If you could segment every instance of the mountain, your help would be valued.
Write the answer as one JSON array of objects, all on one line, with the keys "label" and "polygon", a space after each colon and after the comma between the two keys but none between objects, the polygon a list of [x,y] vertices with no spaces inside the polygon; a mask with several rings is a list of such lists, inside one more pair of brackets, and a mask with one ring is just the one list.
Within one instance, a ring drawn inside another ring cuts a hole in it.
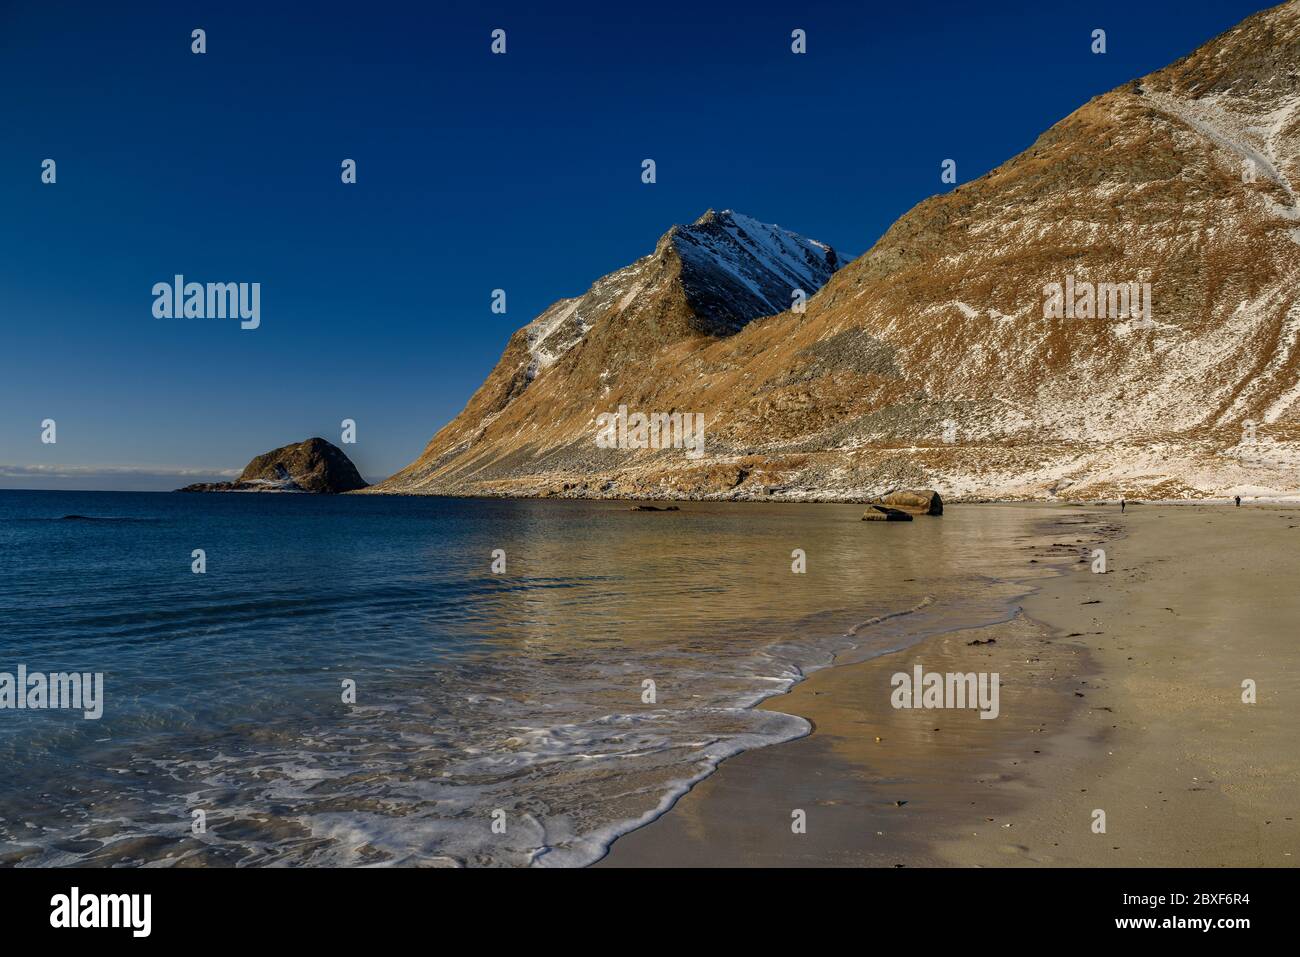
[{"label": "mountain", "polygon": [[359,490],[368,487],[352,462],[340,449],[323,439],[316,437],[303,442],[285,446],[255,457],[235,482],[200,483],[177,490],[187,492],[278,492],[339,493]]},{"label": "mountain", "polygon": [[694,376],[689,365],[674,367],[674,356],[687,356],[793,304],[797,290],[809,297],[823,286],[842,262],[831,247],[731,211],[709,211],[692,224],[674,226],[660,238],[651,254],[596,281],[583,296],[558,301],[512,336],[500,361],[458,417],[436,435],[416,462],[372,489],[378,492],[509,494],[517,481],[548,486],[552,478],[533,479],[538,474],[574,476],[580,481],[600,470],[619,468],[625,453],[595,447],[592,420],[609,402],[647,400],[669,388],[687,391]]},{"label": "mountain", "polygon": [[[1174,64],[1091,100],[1041,135],[1029,149],[978,179],[924,201],[898,220],[865,255],[837,270],[830,250],[726,212],[668,231],[652,255],[597,282],[584,298],[559,302],[512,338],[500,363],[460,416],[436,435],[418,460],[375,490],[457,494],[828,499],[865,500],[896,487],[935,487],[945,499],[1300,494],[1300,201],[1300,4],[1292,2],[1257,14]],[[650,413],[701,413],[706,424],[702,456],[681,448],[600,448],[600,418],[620,407]],[[807,291],[821,277],[803,312],[782,310],[796,281]]]}]

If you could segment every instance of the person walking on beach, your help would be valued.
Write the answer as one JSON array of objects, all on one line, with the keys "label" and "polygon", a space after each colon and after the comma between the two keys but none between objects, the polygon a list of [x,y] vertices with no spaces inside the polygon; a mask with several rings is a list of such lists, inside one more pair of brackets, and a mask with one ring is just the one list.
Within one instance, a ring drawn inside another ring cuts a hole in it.
[{"label": "person walking on beach", "polygon": [[1121,507],[1121,513],[1124,513],[1126,504],[1125,500],[1122,496],[1120,503]]},{"label": "person walking on beach", "polygon": [[1241,498],[1239,494],[1234,497],[1236,507],[1240,507],[1241,503]]}]

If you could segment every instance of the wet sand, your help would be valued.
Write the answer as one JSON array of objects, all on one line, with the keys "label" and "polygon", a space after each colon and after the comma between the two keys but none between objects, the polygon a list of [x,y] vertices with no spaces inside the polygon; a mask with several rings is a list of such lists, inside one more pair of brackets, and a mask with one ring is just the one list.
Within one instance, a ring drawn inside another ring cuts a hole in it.
[{"label": "wet sand", "polygon": [[[1300,859],[1300,512],[1295,506],[1139,505],[1121,515],[1117,507],[1044,506],[1048,537],[1025,547],[1026,571],[1054,566],[1061,574],[1036,581],[1017,618],[1001,625],[948,633],[880,658],[826,668],[762,707],[807,717],[816,726],[812,736],[733,757],[656,821],[617,840],[600,866],[1294,866]],[[1000,717],[986,721],[973,710],[894,709],[890,676],[918,664],[927,671],[1000,673]],[[1107,555],[1107,574],[1094,574],[1087,557],[1098,532]],[[1244,679],[1257,682],[1257,703],[1242,703]],[[1085,518],[1097,530],[1085,546],[1078,540]],[[1095,811],[1105,811],[1105,833],[1094,831]],[[806,832],[794,833],[796,811],[805,812]]]}]

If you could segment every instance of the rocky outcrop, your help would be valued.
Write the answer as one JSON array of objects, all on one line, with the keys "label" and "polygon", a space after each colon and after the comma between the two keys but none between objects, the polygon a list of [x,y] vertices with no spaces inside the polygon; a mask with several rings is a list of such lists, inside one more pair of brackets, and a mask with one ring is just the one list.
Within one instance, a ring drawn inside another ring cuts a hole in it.
[{"label": "rocky outcrop", "polygon": [[352,462],[340,449],[323,439],[316,437],[300,443],[285,446],[255,457],[235,482],[199,483],[177,490],[184,492],[292,492],[333,494],[360,490],[368,487]]},{"label": "rocky outcrop", "polygon": [[930,515],[943,515],[943,500],[937,491],[928,490],[894,490],[872,501],[871,504],[900,510],[915,514]]}]

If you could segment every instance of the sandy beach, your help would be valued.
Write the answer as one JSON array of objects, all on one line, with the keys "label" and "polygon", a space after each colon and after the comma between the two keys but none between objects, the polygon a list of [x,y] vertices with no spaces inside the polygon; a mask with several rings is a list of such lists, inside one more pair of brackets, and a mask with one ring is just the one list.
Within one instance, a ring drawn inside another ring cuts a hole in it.
[{"label": "sandy beach", "polygon": [[[1300,506],[1200,504],[1178,505],[1044,506],[1045,536],[1024,546],[1031,589],[1014,620],[986,628],[949,632],[899,652],[824,669],[762,707],[804,716],[816,726],[810,737],[738,755],[686,794],[662,818],[617,840],[600,866],[1294,866],[1300,858],[1300,758],[1294,744],[1300,710],[1300,643],[1293,624],[1300,619]],[[997,672],[1000,676],[1000,715],[987,721],[974,710],[894,709],[890,676],[919,664],[928,672]],[[1107,572],[1092,572],[1091,548],[1106,550]],[[1257,702],[1243,703],[1243,680],[1257,684]],[[806,814],[806,832],[796,834],[791,824],[796,811]],[[1097,810],[1105,813],[1105,833],[1096,831]]]}]

